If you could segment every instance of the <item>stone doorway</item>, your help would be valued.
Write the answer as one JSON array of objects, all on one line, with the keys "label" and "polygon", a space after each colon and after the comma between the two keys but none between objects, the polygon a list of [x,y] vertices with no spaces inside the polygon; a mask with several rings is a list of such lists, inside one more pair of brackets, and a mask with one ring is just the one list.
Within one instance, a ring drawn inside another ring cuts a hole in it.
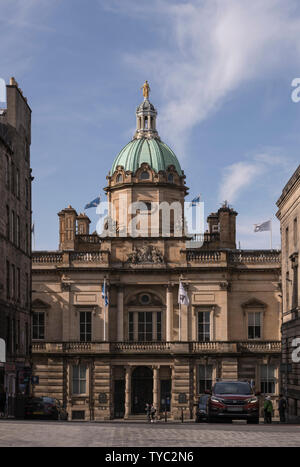
[{"label": "stone doorway", "polygon": [[132,373],[132,401],[131,399],[132,414],[145,414],[145,409],[146,403],[152,404],[153,400],[153,372],[150,368],[143,366],[136,368]]}]

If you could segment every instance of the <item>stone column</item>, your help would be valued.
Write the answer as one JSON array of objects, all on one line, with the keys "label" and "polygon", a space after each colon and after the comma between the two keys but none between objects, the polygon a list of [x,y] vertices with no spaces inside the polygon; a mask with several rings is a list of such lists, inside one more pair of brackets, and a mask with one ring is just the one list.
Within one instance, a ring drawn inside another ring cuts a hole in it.
[{"label": "stone column", "polygon": [[127,419],[128,419],[131,412],[131,379],[132,369],[130,366],[126,366],[125,369],[126,369],[125,380],[125,414],[124,418]]},{"label": "stone column", "polygon": [[117,339],[120,343],[124,341],[124,290],[122,286],[119,286],[117,292]]},{"label": "stone column", "polygon": [[173,338],[173,292],[173,288],[171,284],[169,284],[167,288],[166,297],[166,302],[167,306],[166,311],[166,340],[167,342],[171,342]]},{"label": "stone column", "polygon": [[158,413],[159,409],[159,367],[157,366],[153,366],[153,404],[157,411]]}]

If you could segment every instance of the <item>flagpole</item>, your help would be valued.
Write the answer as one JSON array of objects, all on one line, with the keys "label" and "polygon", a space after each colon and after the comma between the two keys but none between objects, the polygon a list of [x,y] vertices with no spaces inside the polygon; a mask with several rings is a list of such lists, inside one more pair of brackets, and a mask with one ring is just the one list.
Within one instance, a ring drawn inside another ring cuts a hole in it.
[{"label": "flagpole", "polygon": [[271,251],[272,249],[272,219],[270,219],[270,239]]},{"label": "flagpole", "polygon": [[179,340],[181,343],[181,303],[179,303]]}]

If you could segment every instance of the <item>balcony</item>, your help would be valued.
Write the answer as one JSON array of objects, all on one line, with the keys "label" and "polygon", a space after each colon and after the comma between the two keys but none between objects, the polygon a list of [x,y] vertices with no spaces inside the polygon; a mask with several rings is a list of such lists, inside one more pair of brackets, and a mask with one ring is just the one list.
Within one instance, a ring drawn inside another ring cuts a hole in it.
[{"label": "balcony", "polygon": [[41,267],[46,266],[47,268],[51,267],[55,268],[59,266],[75,266],[79,267],[87,265],[86,264],[98,266],[107,266],[109,261],[109,251],[90,251],[88,252],[32,252],[32,263],[34,267],[37,266]]},{"label": "balcony", "polygon": [[212,341],[210,342],[110,342],[55,342],[32,342],[32,354],[115,354],[122,354],[126,355],[131,354],[182,354],[186,355],[205,354],[235,354],[239,355],[244,354],[272,354],[281,352],[281,341],[258,341],[254,342],[246,341]]}]

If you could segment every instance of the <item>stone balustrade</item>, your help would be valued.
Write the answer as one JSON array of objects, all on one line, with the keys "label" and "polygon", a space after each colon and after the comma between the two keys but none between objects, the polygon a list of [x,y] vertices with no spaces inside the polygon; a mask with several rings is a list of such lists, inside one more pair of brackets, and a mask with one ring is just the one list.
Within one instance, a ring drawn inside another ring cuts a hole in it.
[{"label": "stone balustrade", "polygon": [[66,353],[81,354],[87,353],[91,354],[108,353],[151,353],[155,352],[167,354],[168,353],[196,354],[229,353],[235,354],[252,353],[281,353],[281,341],[258,341],[254,342],[248,341],[211,341],[209,342],[111,342],[59,342],[55,343],[43,342],[33,342],[32,347],[32,353]]},{"label": "stone balustrade", "polygon": [[71,262],[90,263],[104,262],[103,261],[103,256],[102,252],[76,252],[70,254],[70,258]]},{"label": "stone balustrade", "polygon": [[63,262],[63,253],[59,252],[33,252],[32,255],[32,263],[35,264],[59,264]]},{"label": "stone balustrade", "polygon": [[255,250],[249,251],[246,250],[238,252],[229,252],[229,263],[246,263],[250,264],[263,263],[280,263],[281,259],[280,251],[274,250]]},{"label": "stone balustrade", "polygon": [[193,250],[188,250],[187,253],[187,262],[191,262],[212,263],[218,263],[223,259],[222,257],[222,253],[219,251]]}]

